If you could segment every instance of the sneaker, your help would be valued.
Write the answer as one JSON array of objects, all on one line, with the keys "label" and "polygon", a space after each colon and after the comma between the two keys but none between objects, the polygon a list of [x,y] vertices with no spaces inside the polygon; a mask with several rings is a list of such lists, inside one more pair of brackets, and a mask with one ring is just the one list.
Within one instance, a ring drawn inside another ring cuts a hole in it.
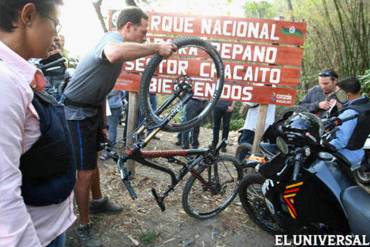
[{"label": "sneaker", "polygon": [[122,212],[123,208],[120,206],[110,201],[105,196],[101,202],[91,201],[89,208],[89,212],[92,214],[106,213],[109,214],[118,214]]},{"label": "sneaker", "polygon": [[90,223],[86,225],[81,225],[77,227],[76,234],[78,238],[81,245],[81,246],[86,247],[99,247],[103,246],[101,241],[93,234],[91,229],[92,227]]}]

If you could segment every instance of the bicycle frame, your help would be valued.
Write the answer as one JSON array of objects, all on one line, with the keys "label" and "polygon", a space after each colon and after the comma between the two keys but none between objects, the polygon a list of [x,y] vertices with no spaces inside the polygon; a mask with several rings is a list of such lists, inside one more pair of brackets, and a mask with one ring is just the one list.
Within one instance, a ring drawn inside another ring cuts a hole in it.
[{"label": "bicycle frame", "polygon": [[[203,160],[208,163],[211,164],[215,157],[217,157],[222,145],[226,145],[226,140],[224,140],[213,150],[204,148],[198,149],[176,150],[167,150],[145,151],[142,150],[169,121],[174,118],[174,117],[192,96],[191,88],[186,85],[184,86],[180,83],[177,90],[156,112],[160,114],[178,97],[182,97],[180,101],[159,126],[154,126],[151,133],[145,138],[143,142],[137,141],[133,144],[133,148],[126,149],[122,155],[119,155],[115,152],[106,148],[106,150],[115,161],[120,172],[121,178],[127,189],[132,199],[136,199],[137,196],[131,185],[130,178],[131,174],[125,166],[125,162],[128,160],[133,160],[145,166],[147,166],[169,175],[171,179],[171,184],[165,192],[160,197],[154,188],[152,188],[152,193],[162,211],[164,211],[165,207],[163,201],[176,186],[189,172],[198,179],[203,185],[208,187],[212,193],[216,193],[213,187],[208,184],[196,171],[194,168]],[[186,157],[191,155],[195,155],[198,157],[187,163],[174,159],[175,163],[182,165],[183,167],[177,175],[173,170],[146,159],[155,158],[163,158]],[[149,129],[143,123],[133,135],[139,136],[145,129]],[[217,170],[215,167],[215,171],[217,174]],[[146,119],[142,122],[145,123]]]},{"label": "bicycle frame", "polygon": [[[208,184],[202,176],[200,176],[194,168],[200,164],[203,159],[206,163],[211,164],[222,145],[226,144],[224,139],[215,150],[206,149],[204,148],[198,149],[176,150],[166,150],[146,151],[142,151],[141,148],[131,149],[127,149],[120,157],[117,153],[113,159],[114,159],[120,171],[122,181],[125,184],[132,199],[136,199],[137,196],[130,183],[131,175],[125,166],[125,162],[129,160],[133,160],[143,165],[154,169],[169,175],[171,179],[171,183],[165,191],[164,191],[160,197],[154,188],[152,188],[152,193],[162,211],[164,211],[165,207],[163,201],[177,185],[189,172],[194,176],[213,193],[216,193],[213,187]],[[171,169],[160,165],[147,159],[156,158],[163,158],[186,157],[190,155],[196,155],[196,158],[187,163],[181,161],[175,158],[172,162],[184,166],[177,174]],[[215,167],[215,171],[217,174],[217,167]],[[107,150],[112,154],[113,151]]]}]

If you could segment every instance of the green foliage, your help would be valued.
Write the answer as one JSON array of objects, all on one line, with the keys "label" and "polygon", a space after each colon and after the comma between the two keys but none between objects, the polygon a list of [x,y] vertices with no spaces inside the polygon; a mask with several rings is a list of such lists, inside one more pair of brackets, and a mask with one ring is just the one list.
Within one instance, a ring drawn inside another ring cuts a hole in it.
[{"label": "green foliage", "polygon": [[155,242],[158,236],[156,232],[152,231],[146,231],[148,232],[143,232],[140,236],[140,240],[143,244],[147,245]]},{"label": "green foliage", "polygon": [[334,68],[342,77],[363,74],[370,64],[369,55],[369,51],[370,45],[369,41],[370,29],[369,23],[370,15],[370,1],[360,0],[311,0],[307,1],[299,0],[294,0],[295,5],[294,14],[298,20],[304,19],[307,23],[308,31],[306,41],[304,47],[304,66],[303,75],[312,75],[325,68]]},{"label": "green foliage", "polygon": [[369,95],[370,91],[370,69],[369,69],[367,70],[366,70],[364,74],[361,76],[359,76],[359,79],[362,85],[363,94],[364,92],[367,95]]},{"label": "green foliage", "polygon": [[243,127],[244,123],[245,116],[243,114],[242,116],[241,110],[243,106],[244,105],[240,102],[235,102],[234,109],[232,114],[232,118],[230,124],[230,130],[236,131]]},{"label": "green foliage", "polygon": [[275,8],[274,7],[270,2],[266,1],[246,1],[245,6],[244,4],[245,12],[245,16],[251,18],[271,18],[275,17],[277,13]]},{"label": "green foliage", "polygon": [[239,130],[240,129],[244,126],[244,119],[242,118],[238,118],[240,119],[233,119],[230,123],[230,130],[235,131]]}]

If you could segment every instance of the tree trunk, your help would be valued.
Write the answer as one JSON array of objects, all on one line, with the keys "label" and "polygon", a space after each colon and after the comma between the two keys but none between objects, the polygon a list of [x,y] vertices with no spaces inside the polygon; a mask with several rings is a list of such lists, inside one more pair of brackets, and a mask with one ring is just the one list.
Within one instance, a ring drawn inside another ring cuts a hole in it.
[{"label": "tree trunk", "polygon": [[97,14],[99,20],[104,32],[108,32],[108,30],[105,24],[103,16],[101,12],[101,8],[102,0],[97,0],[99,1],[95,1],[94,0],[93,5]]}]

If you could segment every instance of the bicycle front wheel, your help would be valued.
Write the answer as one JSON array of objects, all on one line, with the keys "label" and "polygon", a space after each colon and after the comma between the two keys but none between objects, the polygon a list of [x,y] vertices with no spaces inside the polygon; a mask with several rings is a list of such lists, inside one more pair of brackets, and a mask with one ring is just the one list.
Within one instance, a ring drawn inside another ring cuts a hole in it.
[{"label": "bicycle front wheel", "polygon": [[[214,47],[210,43],[198,38],[180,38],[172,41],[178,48],[178,52],[167,58],[157,55],[153,55],[146,67],[141,78],[140,93],[140,109],[146,119],[146,125],[150,127],[153,126],[161,126],[163,130],[170,132],[177,132],[187,130],[201,123],[201,122],[215,105],[220,97],[222,93],[224,81],[224,66],[221,57]],[[206,96],[206,104],[202,107],[203,109],[200,113],[190,119],[176,118],[174,116],[168,117],[169,115],[173,115],[174,109],[176,114],[180,111],[189,100],[202,98]],[[183,68],[176,72],[180,73],[180,77],[175,78],[173,77],[163,79],[162,83],[167,90],[162,91],[160,96],[157,100],[158,105],[153,103],[153,97],[159,91],[160,72],[168,68],[175,69],[174,65],[169,62],[174,61],[178,61],[183,62]],[[207,64],[206,68],[213,68],[210,72],[205,74],[210,76],[199,77],[195,76],[201,69],[189,62],[199,65]],[[181,88],[188,88],[190,97],[185,100],[184,95],[176,97],[173,96],[181,83]],[[190,55],[184,56],[184,52],[196,49],[196,55]],[[200,88],[204,88],[205,92],[203,96],[197,94]],[[186,64],[189,66],[186,70]]]},{"label": "bicycle front wheel", "polygon": [[227,207],[234,199],[237,193],[240,181],[242,177],[242,172],[239,164],[234,157],[225,155],[226,156],[220,156],[216,158],[214,163],[208,165],[202,162],[197,169],[188,180],[184,188],[182,196],[182,204],[186,213],[191,216],[198,219],[207,219],[215,216]]}]

